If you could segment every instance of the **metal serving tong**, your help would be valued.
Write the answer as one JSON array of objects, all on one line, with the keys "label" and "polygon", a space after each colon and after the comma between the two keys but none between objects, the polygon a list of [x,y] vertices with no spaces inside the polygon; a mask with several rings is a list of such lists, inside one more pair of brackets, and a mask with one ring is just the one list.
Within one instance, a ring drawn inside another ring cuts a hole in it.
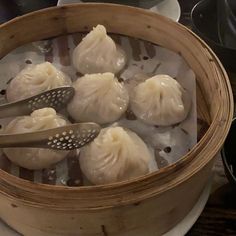
[{"label": "metal serving tong", "polygon": [[[101,128],[98,124],[94,123],[77,123],[52,129],[28,133],[18,134],[4,134],[0,135],[0,148],[19,147],[45,148],[49,149],[60,150],[70,150],[79,148],[85,145],[93,140],[100,132]],[[72,98],[75,92],[73,87],[65,86],[46,91],[35,96],[26,99],[11,103],[5,104],[0,106],[0,118],[3,118],[15,116],[27,115],[35,110],[40,109],[46,107],[51,107],[58,111],[62,109]]]}]

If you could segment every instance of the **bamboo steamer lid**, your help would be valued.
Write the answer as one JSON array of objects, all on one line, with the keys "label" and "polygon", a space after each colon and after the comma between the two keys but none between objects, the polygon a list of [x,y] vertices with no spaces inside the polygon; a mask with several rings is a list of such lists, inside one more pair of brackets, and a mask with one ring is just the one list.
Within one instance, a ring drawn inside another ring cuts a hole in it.
[{"label": "bamboo steamer lid", "polygon": [[227,135],[233,114],[233,97],[229,81],[226,72],[215,55],[203,41],[185,27],[166,18],[145,10],[124,6],[109,4],[75,4],[60,7],[56,7],[35,12],[15,19],[0,26],[0,56],[2,57],[15,48],[29,42],[70,33],[87,31],[99,23],[105,25],[109,32],[130,36],[151,42],[170,49],[182,55],[197,75],[197,102],[198,116],[209,124],[209,128],[202,138],[194,148],[178,162],[159,171],[130,181],[103,186],[73,188],[38,184],[20,179],[0,170],[0,214],[3,220],[18,231],[26,235],[42,236],[65,235],[130,235],[160,235],[167,231],[183,218],[194,205],[211,173],[211,169],[214,162],[214,158],[219,151]]}]

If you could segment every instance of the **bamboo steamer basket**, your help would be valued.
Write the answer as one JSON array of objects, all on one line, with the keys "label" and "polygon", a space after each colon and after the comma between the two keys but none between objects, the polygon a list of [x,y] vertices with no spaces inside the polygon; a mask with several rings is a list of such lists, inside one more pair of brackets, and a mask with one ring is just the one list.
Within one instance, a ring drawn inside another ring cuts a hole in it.
[{"label": "bamboo steamer basket", "polygon": [[226,73],[218,59],[205,43],[189,30],[181,25],[156,14],[145,10],[124,6],[109,4],[75,4],[65,6],[46,9],[17,18],[0,26],[0,56],[2,57],[15,48],[29,42],[75,32],[87,31],[99,23],[105,25],[109,32],[125,35],[149,41],[170,49],[181,54],[186,60],[197,76],[197,102],[198,116],[209,124],[209,128],[195,147],[177,163],[145,176],[129,181],[104,186],[82,187],[66,187],[37,184],[15,177],[1,170],[0,175],[0,216],[8,224],[22,234],[28,236],[56,236],[60,235],[71,236],[120,235],[125,236],[140,235],[144,236],[161,235],[181,221],[194,205],[209,178],[214,162],[214,158],[219,151],[227,135],[233,114],[233,99],[230,84]]}]

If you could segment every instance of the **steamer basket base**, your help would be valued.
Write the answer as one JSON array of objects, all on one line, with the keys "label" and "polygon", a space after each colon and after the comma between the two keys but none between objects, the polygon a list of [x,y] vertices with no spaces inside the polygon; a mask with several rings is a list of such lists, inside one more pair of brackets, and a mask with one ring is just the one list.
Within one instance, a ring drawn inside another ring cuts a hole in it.
[{"label": "steamer basket base", "polygon": [[[168,232],[163,235],[164,236],[182,236],[186,234],[191,228],[197,220],[204,208],[210,195],[212,182],[212,178],[210,178],[201,195],[196,203],[192,209],[181,222],[180,222],[173,228]],[[0,235],[9,236],[21,236],[20,234],[16,232],[4,223],[5,222],[0,221]]]}]

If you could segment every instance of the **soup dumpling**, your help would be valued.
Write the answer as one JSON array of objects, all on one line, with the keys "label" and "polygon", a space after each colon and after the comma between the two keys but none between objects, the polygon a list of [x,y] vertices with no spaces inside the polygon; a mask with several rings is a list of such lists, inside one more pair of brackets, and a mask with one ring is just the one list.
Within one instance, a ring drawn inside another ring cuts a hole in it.
[{"label": "soup dumpling", "polygon": [[126,63],[126,56],[123,50],[118,46],[115,43],[107,34],[106,29],[103,25],[98,25],[97,27],[93,28],[93,30],[83,38],[82,42],[74,49],[73,54],[73,59],[72,57],[74,67],[82,74],[87,74],[100,73],[111,72],[115,74],[122,70]]},{"label": "soup dumpling", "polygon": [[[16,134],[32,132],[44,130],[52,128],[55,128],[67,125],[69,122],[63,117],[57,114],[55,110],[51,108],[42,108],[44,109],[35,110],[30,116],[26,116],[18,117],[11,121],[4,129],[4,134]],[[37,148],[5,148],[3,150],[9,160],[10,160],[17,165],[32,170],[47,168],[56,163],[62,160],[66,157],[69,152],[67,151],[53,150]]]},{"label": "soup dumpling", "polygon": [[88,145],[82,148],[79,159],[81,169],[87,178],[94,184],[107,184],[122,181],[129,180],[136,177],[149,173],[149,162],[151,159],[151,155],[146,145],[138,135],[131,131],[127,129],[120,127],[110,127],[101,130],[99,135],[95,139],[95,140]]},{"label": "soup dumpling", "polygon": [[7,88],[6,93],[7,98],[8,102],[12,102],[36,95],[42,92],[55,88],[68,85],[71,85],[71,81],[69,77],[55,67],[49,62],[44,62],[44,63],[32,65],[29,65],[17,74],[15,78],[13,78]]},{"label": "soup dumpling", "polygon": [[73,85],[75,89],[75,94],[72,100],[68,105],[67,109],[71,117],[75,120],[79,122],[94,122],[102,124],[113,122],[119,119],[126,110],[128,106],[129,100],[129,96],[127,91],[123,84],[118,82],[113,73],[105,73],[103,74],[96,74],[86,75],[76,81]]},{"label": "soup dumpling", "polygon": [[176,124],[184,120],[187,116],[189,112],[191,103],[190,99],[187,93],[177,81],[171,77],[167,75],[157,75],[137,85],[132,91],[130,96],[131,108],[135,115],[144,122],[152,125],[165,126]]}]

